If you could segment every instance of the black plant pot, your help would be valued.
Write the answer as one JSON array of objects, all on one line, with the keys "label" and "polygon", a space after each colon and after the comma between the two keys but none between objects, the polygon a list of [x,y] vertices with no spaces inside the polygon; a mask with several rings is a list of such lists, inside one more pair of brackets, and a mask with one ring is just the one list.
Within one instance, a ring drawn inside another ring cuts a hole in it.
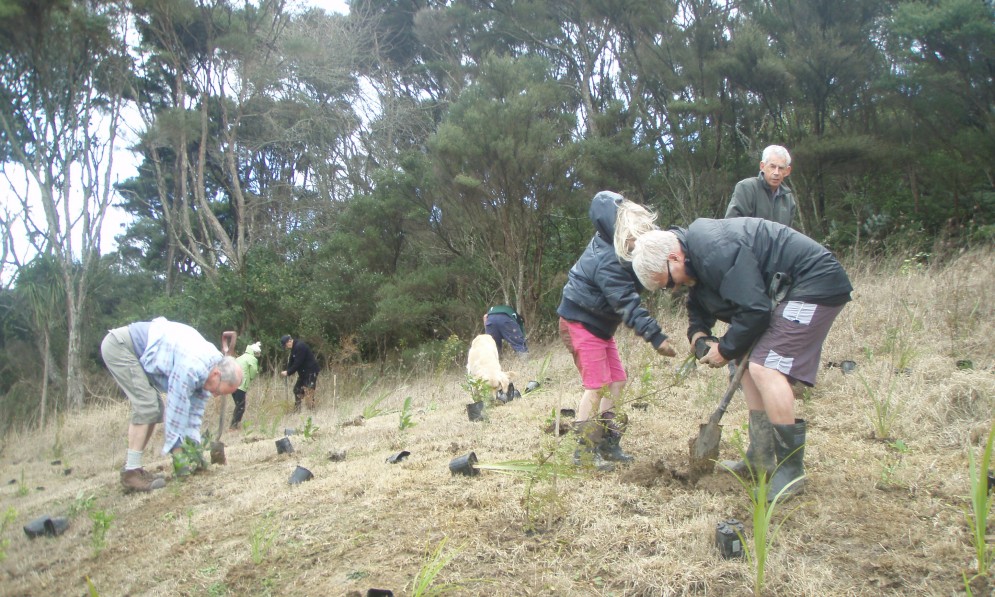
[{"label": "black plant pot", "polygon": [[290,485],[294,485],[313,479],[313,474],[307,469],[298,465],[290,477],[289,482]]},{"label": "black plant pot", "polygon": [[68,519],[63,517],[58,517],[54,518],[47,516],[42,516],[31,521],[23,527],[24,532],[29,538],[33,539],[40,536],[47,536],[54,537],[63,534],[69,525]]},{"label": "black plant pot", "polygon": [[477,458],[474,452],[471,451],[467,454],[453,459],[449,464],[450,473],[454,475],[474,476],[479,474],[479,470],[474,467],[477,462]]},{"label": "black plant pot", "polygon": [[402,450],[390,456],[385,461],[392,464],[400,463],[405,458],[410,455],[410,451]]},{"label": "black plant pot", "polygon": [[481,401],[466,404],[466,408],[469,421],[473,422],[478,421],[483,421],[485,417],[484,414],[485,403]]},{"label": "black plant pot", "polygon": [[275,441],[277,452],[279,454],[289,454],[294,452],[294,448],[288,437],[285,437]]}]

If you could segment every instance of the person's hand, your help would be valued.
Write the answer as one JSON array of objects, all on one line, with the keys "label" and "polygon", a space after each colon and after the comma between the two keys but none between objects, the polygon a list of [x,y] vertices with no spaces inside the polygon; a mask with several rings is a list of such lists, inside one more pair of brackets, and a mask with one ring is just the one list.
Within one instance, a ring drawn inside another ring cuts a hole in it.
[{"label": "person's hand", "polygon": [[702,358],[698,361],[700,362],[714,368],[725,366],[729,362],[721,354],[718,349],[718,343],[710,344],[710,351]]},{"label": "person's hand", "polygon": [[283,370],[285,371],[281,371],[281,376],[286,377],[287,377],[287,371]]},{"label": "person's hand", "polygon": [[656,350],[657,353],[663,356],[670,357],[674,357],[677,353],[674,347],[670,344],[668,340],[665,340]]},{"label": "person's hand", "polygon": [[712,347],[716,345],[719,341],[716,337],[712,336],[696,335],[692,343],[694,353],[697,359],[702,359],[708,354]]}]

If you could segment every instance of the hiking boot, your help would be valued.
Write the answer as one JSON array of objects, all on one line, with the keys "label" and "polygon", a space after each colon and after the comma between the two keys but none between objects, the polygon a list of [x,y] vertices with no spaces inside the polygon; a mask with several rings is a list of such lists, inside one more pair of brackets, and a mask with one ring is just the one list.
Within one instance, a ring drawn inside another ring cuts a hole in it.
[{"label": "hiking boot", "polygon": [[585,467],[589,466],[600,472],[609,472],[615,470],[615,465],[605,460],[598,449],[603,433],[604,427],[597,421],[580,421],[574,423],[574,430],[578,440],[578,447],[575,451],[573,461],[576,466]]},{"label": "hiking boot", "polygon": [[607,411],[601,414],[601,423],[604,429],[603,436],[598,446],[598,451],[605,460],[610,461],[624,463],[631,463],[634,459],[632,456],[624,452],[620,446],[620,441],[627,427],[628,419],[625,414],[617,415],[612,411]]},{"label": "hiking boot", "polygon": [[126,493],[137,492],[148,492],[165,487],[165,480],[161,478],[156,477],[142,468],[129,470],[122,470],[120,474],[120,481]]}]

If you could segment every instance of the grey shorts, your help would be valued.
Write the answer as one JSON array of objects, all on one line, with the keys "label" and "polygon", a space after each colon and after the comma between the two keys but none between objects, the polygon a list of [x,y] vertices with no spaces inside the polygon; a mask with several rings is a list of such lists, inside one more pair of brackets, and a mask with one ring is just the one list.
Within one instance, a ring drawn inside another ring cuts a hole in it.
[{"label": "grey shorts", "polygon": [[101,344],[101,353],[106,366],[117,383],[127,396],[131,405],[131,423],[141,425],[162,423],[163,417],[163,404],[158,391],[154,388],[135,354],[132,341],[127,327],[121,327],[108,332]]},{"label": "grey shorts", "polygon": [[833,322],[842,310],[844,305],[826,306],[798,301],[786,301],[778,305],[771,319],[771,323],[768,329],[761,337],[750,357],[751,363],[781,372],[792,380],[810,386],[814,385],[820,364],[822,347]]}]

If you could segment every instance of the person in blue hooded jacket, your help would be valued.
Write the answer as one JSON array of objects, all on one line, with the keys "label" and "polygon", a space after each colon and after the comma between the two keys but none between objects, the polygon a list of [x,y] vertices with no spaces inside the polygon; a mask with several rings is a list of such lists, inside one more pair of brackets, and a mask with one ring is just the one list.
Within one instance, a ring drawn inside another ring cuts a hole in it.
[{"label": "person in blue hooded jacket", "polygon": [[584,252],[570,270],[558,309],[560,337],[572,355],[581,376],[584,390],[577,408],[574,429],[579,443],[573,459],[579,464],[588,460],[599,470],[611,470],[615,466],[609,461],[628,462],[633,458],[621,450],[620,441],[626,426],[625,417],[615,415],[614,404],[628,380],[614,338],[617,328],[624,324],[649,343],[661,355],[674,356],[676,352],[656,321],[641,303],[639,293],[643,289],[626,258],[630,254],[635,237],[655,228],[655,214],[617,193],[603,190],[594,196],[588,213],[597,230]]}]

